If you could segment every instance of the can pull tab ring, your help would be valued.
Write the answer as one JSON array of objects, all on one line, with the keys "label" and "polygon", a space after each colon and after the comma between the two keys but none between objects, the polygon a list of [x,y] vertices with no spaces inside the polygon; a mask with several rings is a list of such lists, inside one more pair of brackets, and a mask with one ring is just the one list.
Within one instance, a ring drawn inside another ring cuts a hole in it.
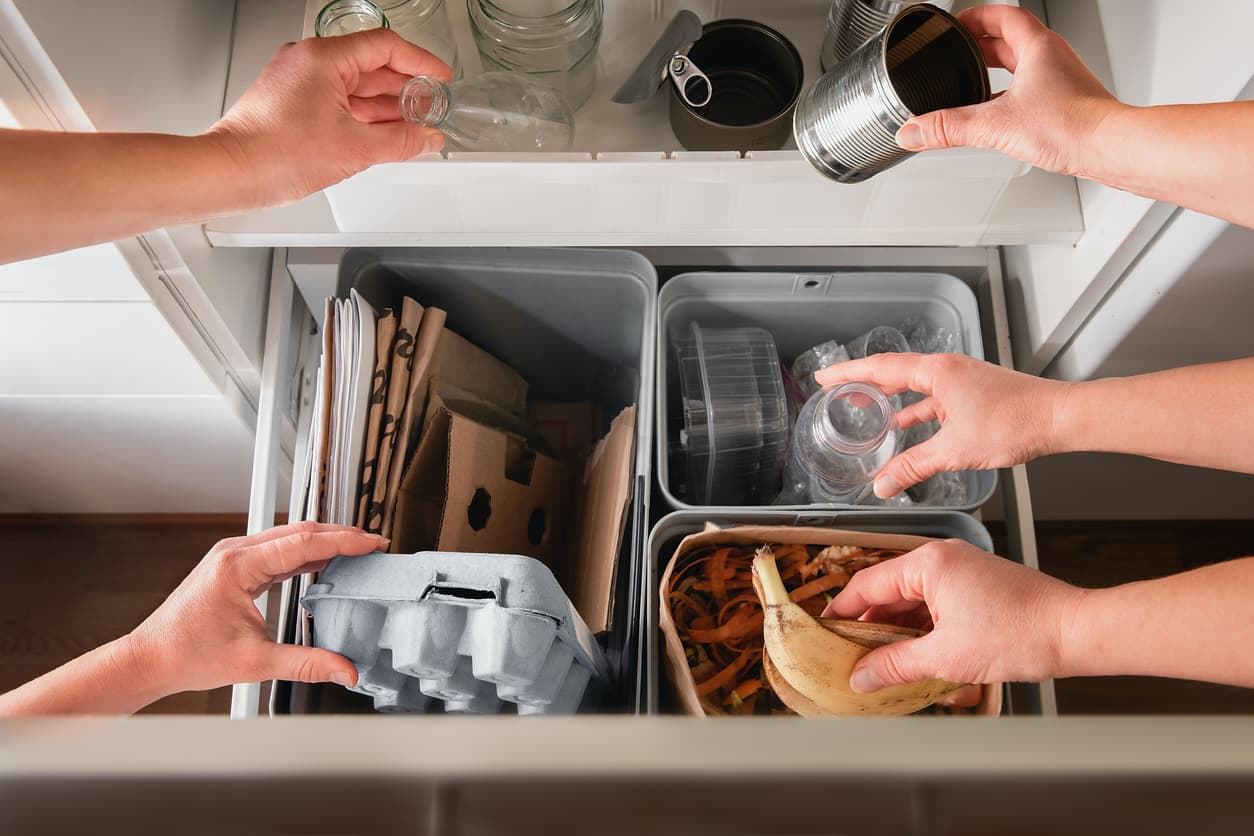
[{"label": "can pull tab ring", "polygon": [[712,86],[708,77],[684,54],[674,54],[667,67],[667,73],[683,101],[693,108],[700,108],[709,103],[712,97]]}]

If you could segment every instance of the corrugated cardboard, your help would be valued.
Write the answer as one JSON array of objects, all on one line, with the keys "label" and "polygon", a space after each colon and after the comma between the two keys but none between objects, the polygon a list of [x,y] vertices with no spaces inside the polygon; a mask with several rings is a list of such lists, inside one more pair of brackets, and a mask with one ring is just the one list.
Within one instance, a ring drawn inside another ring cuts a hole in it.
[{"label": "corrugated cardboard", "polygon": [[392,548],[400,554],[428,550],[525,555],[535,557],[553,569],[564,556],[572,511],[573,466],[531,450],[521,436],[477,422],[443,407],[436,411],[399,491]]},{"label": "corrugated cardboard", "polygon": [[[919,536],[882,534],[822,528],[810,528],[783,526],[745,526],[727,529],[712,529],[686,537],[680,544],[668,563],[661,580],[659,624],[662,631],[668,681],[686,714],[705,717],[695,689],[685,652],[667,602],[671,578],[678,563],[692,550],[717,545],[760,545],[765,543],[815,545],[847,545],[856,547],[912,550],[934,539]],[[976,714],[998,716],[1002,706],[1002,685],[985,685]]]},{"label": "corrugated cardboard", "polygon": [[[609,629],[612,618],[618,555],[632,495],[636,407],[627,408],[613,421],[609,432],[589,453],[561,461],[540,451],[519,431],[492,425],[491,409],[477,409],[475,420],[451,408],[453,389],[436,385],[431,396],[432,419],[399,492],[392,549],[404,553],[426,549],[528,555],[541,560],[552,569],[580,615],[594,633]],[[587,411],[575,407],[568,415],[588,415]]]},{"label": "corrugated cardboard", "polygon": [[613,613],[617,559],[631,501],[635,443],[636,407],[632,406],[622,411],[613,421],[609,431],[586,458],[578,491],[577,525],[570,557],[557,571],[558,579],[587,624],[596,632],[609,629]]}]

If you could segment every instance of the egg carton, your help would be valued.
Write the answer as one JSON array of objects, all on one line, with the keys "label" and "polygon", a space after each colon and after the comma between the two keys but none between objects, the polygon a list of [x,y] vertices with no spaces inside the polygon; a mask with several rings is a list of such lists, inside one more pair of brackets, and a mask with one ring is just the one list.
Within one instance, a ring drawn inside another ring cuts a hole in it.
[{"label": "egg carton", "polygon": [[607,677],[606,659],[596,641],[563,592],[551,571],[536,559],[518,556],[424,552],[410,555],[374,554],[333,559],[300,601],[312,617],[314,645],[346,656],[357,667],[358,683],[349,690],[373,697],[376,711],[395,713],[468,713],[569,714],[593,704]]}]

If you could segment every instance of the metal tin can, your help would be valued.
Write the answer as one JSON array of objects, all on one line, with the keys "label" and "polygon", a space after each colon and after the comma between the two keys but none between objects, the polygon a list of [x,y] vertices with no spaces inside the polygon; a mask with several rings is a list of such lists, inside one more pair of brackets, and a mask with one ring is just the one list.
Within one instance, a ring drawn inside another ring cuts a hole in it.
[{"label": "metal tin can", "polygon": [[812,165],[830,179],[848,183],[862,182],[912,155],[898,146],[894,135],[910,117],[937,110],[986,102],[990,95],[988,72],[981,50],[969,32],[949,13],[930,5],[916,5],[901,11],[881,33],[830,70],[799,99],[794,116],[794,134],[799,149]]},{"label": "metal tin can", "polygon": [[765,24],[747,20],[725,19],[706,24],[700,39],[693,44],[686,56],[707,76],[709,101],[695,107],[672,85],[669,108],[670,122],[678,140],[687,150],[768,150],[781,148],[789,139],[793,111],[801,94],[804,80],[802,59],[795,47],[780,33]]},{"label": "metal tin can", "polygon": [[907,7],[927,2],[947,11],[952,11],[953,0],[833,0],[829,11],[827,29],[820,55],[820,66],[825,73],[859,47],[876,36],[898,14]]}]

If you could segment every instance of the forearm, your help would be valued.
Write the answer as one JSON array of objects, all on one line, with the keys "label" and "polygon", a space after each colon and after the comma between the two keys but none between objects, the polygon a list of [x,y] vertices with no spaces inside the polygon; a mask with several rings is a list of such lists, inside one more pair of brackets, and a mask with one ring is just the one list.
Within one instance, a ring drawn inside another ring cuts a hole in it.
[{"label": "forearm", "polygon": [[1249,593],[1254,587],[1254,558],[1242,558],[1165,578],[1087,592],[1064,625],[1058,676],[1105,675],[1146,675],[1203,680],[1254,688],[1254,656],[1249,649],[1254,630],[1254,602]]},{"label": "forearm", "polygon": [[1232,102],[1228,103],[1147,107],[1118,106],[1112,109],[1088,141],[1091,149],[1080,175],[1127,191],[1175,204],[1254,228],[1254,202],[1250,198],[1254,175],[1254,102]]},{"label": "forearm", "polygon": [[0,717],[64,715],[128,715],[171,693],[161,686],[161,679],[145,660],[145,656],[128,636],[99,647],[10,692],[0,695]]},{"label": "forearm", "polygon": [[191,138],[157,134],[106,134],[0,130],[0,257],[2,263],[125,237],[164,226],[189,223],[253,208],[259,204],[260,184],[242,174],[242,166],[226,138],[211,134]]},{"label": "forearm", "polygon": [[1058,439],[1051,452],[1101,451],[1132,454],[1173,462],[1254,474],[1254,401],[1247,393],[1254,391],[1254,358],[1188,367],[1132,377],[1103,379],[1070,386],[1056,407],[1055,434]]}]

